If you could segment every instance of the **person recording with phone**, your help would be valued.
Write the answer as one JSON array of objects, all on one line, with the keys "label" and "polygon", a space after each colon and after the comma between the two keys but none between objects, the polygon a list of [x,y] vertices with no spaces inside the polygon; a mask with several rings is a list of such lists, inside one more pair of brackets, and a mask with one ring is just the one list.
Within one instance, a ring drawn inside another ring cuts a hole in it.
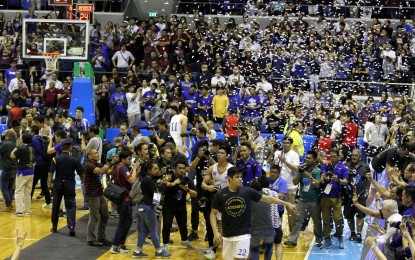
[{"label": "person recording with phone", "polygon": [[[366,179],[366,174],[371,172],[368,164],[364,163],[363,164],[361,151],[358,149],[354,149],[351,154],[351,161],[347,165],[349,172],[348,184],[344,188],[343,193],[344,217],[346,218],[351,234],[349,238],[350,241],[355,241],[358,243],[362,243],[362,231],[365,217],[365,213],[361,211],[354,206],[352,202],[352,198],[355,193],[358,197],[359,203],[364,204],[366,203],[370,182]],[[356,226],[355,215],[357,219],[357,228]]]}]

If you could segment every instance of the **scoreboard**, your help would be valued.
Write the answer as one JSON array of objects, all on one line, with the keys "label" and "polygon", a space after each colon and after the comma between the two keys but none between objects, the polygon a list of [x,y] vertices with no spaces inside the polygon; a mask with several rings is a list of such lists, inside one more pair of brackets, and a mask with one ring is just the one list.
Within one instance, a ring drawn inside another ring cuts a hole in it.
[{"label": "scoreboard", "polygon": [[78,19],[81,20],[89,20],[92,25],[94,18],[94,4],[82,3],[78,3],[80,4],[76,4],[75,12]]}]

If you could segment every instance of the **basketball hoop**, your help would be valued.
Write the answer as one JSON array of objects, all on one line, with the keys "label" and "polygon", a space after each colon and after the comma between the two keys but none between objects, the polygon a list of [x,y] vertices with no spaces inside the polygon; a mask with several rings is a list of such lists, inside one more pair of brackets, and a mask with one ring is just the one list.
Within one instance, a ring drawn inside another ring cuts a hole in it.
[{"label": "basketball hoop", "polygon": [[46,66],[46,70],[49,71],[56,71],[57,69],[57,62],[60,56],[60,53],[58,52],[49,52],[51,53],[44,52],[42,55],[45,61]]}]

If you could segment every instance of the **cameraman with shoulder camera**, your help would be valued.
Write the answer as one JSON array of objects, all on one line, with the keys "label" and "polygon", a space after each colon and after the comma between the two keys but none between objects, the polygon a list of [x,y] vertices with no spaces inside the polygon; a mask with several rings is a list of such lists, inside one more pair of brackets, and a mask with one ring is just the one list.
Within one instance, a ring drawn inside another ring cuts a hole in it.
[{"label": "cameraman with shoulder camera", "polygon": [[186,161],[178,161],[173,165],[174,173],[169,183],[168,181],[166,185],[164,203],[162,212],[163,214],[163,226],[162,230],[163,242],[163,248],[167,249],[170,238],[170,230],[172,226],[174,217],[176,217],[177,223],[178,224],[181,237],[181,245],[186,247],[188,249],[194,249],[194,247],[188,240],[187,220],[186,197],[188,192],[191,197],[196,197],[197,195],[193,182],[185,175]]},{"label": "cameraman with shoulder camera", "polygon": [[333,219],[336,226],[336,232],[335,237],[337,237],[339,242],[339,249],[344,249],[345,246],[343,240],[343,221],[341,207],[342,209],[342,202],[341,185],[347,185],[349,176],[349,172],[347,166],[340,161],[340,150],[332,148],[330,152],[331,164],[324,164],[322,167],[320,183],[321,183],[322,194],[321,207],[323,223],[323,233],[325,241],[321,249],[327,249],[332,248],[331,238],[330,217],[333,216]]},{"label": "cameraman with shoulder camera", "polygon": [[297,214],[294,227],[288,239],[284,244],[290,247],[295,247],[302,227],[304,218],[306,217],[308,213],[313,221],[314,230],[314,234],[317,246],[321,246],[323,237],[322,235],[320,202],[321,196],[320,184],[321,172],[320,168],[316,166],[317,154],[315,151],[308,151],[305,158],[305,167],[300,167],[296,170],[297,174],[292,183],[296,185],[300,184],[299,197],[297,204]]}]

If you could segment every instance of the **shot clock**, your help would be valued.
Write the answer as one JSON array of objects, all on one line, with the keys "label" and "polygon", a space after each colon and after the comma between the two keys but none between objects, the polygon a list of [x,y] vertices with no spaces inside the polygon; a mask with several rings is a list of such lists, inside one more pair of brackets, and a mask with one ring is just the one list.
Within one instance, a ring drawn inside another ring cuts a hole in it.
[{"label": "shot clock", "polygon": [[94,4],[80,3],[78,4],[76,4],[76,14],[79,20],[89,20],[91,24],[92,23],[93,23],[94,16],[93,18],[94,12]]}]

